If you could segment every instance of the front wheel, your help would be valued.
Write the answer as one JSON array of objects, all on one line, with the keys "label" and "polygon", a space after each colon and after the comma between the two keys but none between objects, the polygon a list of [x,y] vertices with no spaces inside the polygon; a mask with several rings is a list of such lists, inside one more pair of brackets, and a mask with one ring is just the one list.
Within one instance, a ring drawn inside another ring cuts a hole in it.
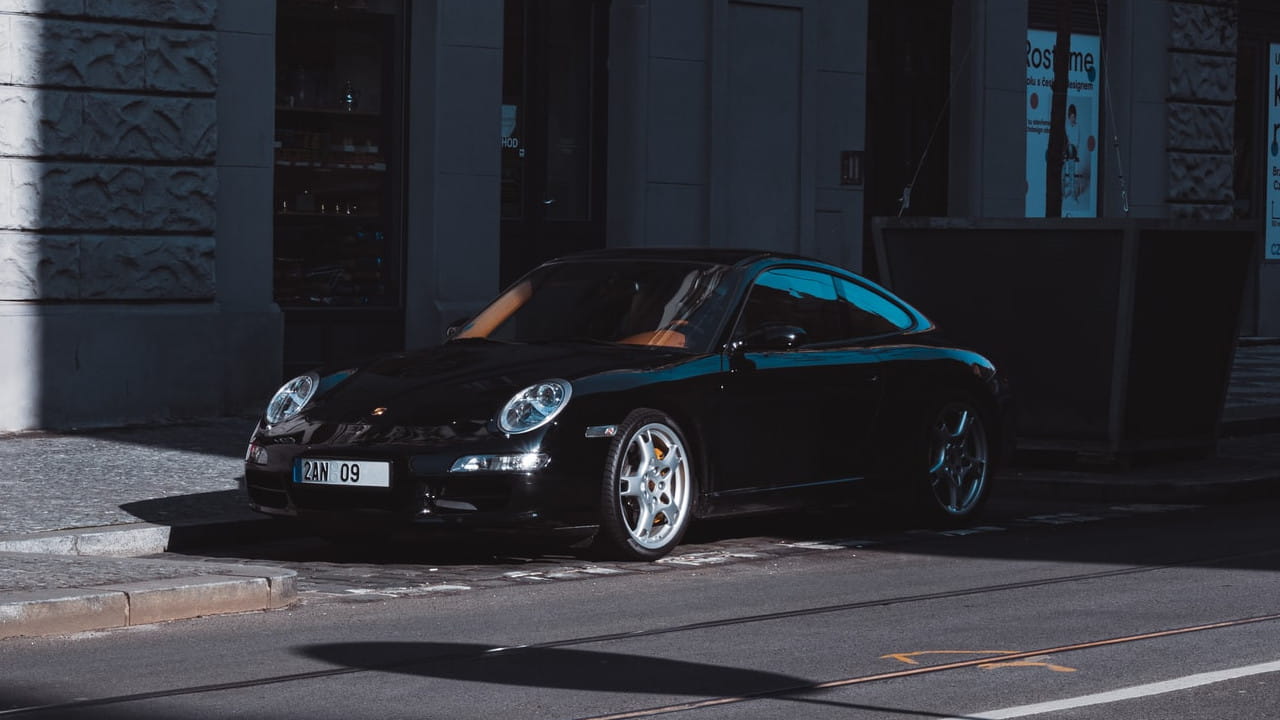
[{"label": "front wheel", "polygon": [[695,486],[691,452],[682,432],[670,417],[655,410],[642,409],[629,413],[607,452],[601,498],[601,525],[596,544],[628,559],[655,560],[665,555],[678,545],[689,523]]}]

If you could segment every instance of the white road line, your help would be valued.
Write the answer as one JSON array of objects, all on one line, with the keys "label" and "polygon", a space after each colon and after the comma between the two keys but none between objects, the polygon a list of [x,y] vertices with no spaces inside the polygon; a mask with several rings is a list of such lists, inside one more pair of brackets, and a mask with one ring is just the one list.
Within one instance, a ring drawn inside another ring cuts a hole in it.
[{"label": "white road line", "polygon": [[1116,702],[1189,689],[1201,686],[1265,673],[1280,672],[1280,660],[1220,671],[1197,674],[1160,682],[1124,688],[1117,690],[1054,701],[1008,708],[981,713],[954,717],[946,720],[1003,720]]}]

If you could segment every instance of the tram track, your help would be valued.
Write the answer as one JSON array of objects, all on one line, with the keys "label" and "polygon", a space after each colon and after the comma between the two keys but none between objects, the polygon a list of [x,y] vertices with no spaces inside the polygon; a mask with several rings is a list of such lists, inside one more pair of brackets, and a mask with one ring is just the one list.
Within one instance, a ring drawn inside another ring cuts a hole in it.
[{"label": "tram track", "polygon": [[[1217,565],[1276,554],[1280,548],[1269,548],[1250,552],[1189,559],[1177,562],[1137,565],[1085,573],[1076,573],[1017,582],[991,584],[929,593],[911,594],[757,614],[746,614],[691,623],[574,637],[535,643],[484,648],[474,647],[464,652],[430,653],[399,658],[394,661],[265,676],[230,682],[191,685],[168,689],[0,709],[0,717],[35,715],[59,716],[72,711],[164,699],[254,688],[369,673],[402,671],[412,667],[428,667],[516,654],[646,638],[867,609],[931,602],[1136,575],[1181,567]],[[675,705],[665,705],[610,715],[591,716],[588,720],[624,720],[821,691],[844,687],[971,667],[995,661],[1007,662],[1044,655],[1280,620],[1280,614],[1236,618],[1034,650],[1022,653],[987,656],[955,662],[820,682],[803,683],[746,694],[717,697]]]},{"label": "tram track", "polygon": [[732,696],[725,696],[684,703],[665,705],[611,714],[583,717],[575,720],[634,720],[668,714],[714,708],[754,701],[786,698],[841,688],[983,666],[994,662],[1007,663],[1050,655],[1054,655],[1207,631],[1270,622],[1280,621],[1280,613],[1242,618],[1063,645],[1015,653],[1001,653],[948,663],[797,685]]}]

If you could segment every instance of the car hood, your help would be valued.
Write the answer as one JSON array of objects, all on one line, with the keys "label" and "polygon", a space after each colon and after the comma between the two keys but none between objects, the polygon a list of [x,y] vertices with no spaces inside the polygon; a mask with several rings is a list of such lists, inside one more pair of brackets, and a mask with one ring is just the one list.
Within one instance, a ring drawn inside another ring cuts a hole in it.
[{"label": "car hood", "polygon": [[605,376],[629,376],[634,383],[640,374],[691,359],[689,354],[654,348],[583,343],[516,344],[481,340],[462,340],[419,351],[382,357],[364,365],[323,375],[320,393],[303,414],[311,422],[341,423],[362,422],[407,426],[436,425],[453,422],[480,422],[489,420],[515,392],[545,379],[558,378],[573,382],[575,395],[589,392],[601,383],[580,381]]}]

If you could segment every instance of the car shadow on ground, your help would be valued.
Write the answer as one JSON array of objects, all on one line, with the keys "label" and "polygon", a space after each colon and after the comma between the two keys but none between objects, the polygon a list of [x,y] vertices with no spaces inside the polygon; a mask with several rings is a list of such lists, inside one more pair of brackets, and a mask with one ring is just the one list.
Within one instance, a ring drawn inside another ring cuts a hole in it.
[{"label": "car shadow on ground", "polygon": [[[148,522],[171,526],[169,553],[227,560],[296,563],[328,563],[338,565],[386,565],[493,566],[580,561],[621,562],[591,547],[591,539],[569,539],[515,534],[444,531],[433,533],[355,533],[325,532],[289,518],[272,518],[249,512],[239,491],[226,491],[155,499],[121,505],[122,509]],[[804,510],[722,519],[706,519],[693,523],[676,554],[702,551],[746,541],[757,542],[763,537],[790,543],[816,542],[853,533],[884,534],[909,527],[905,523],[865,509],[839,508],[819,511]],[[192,523],[203,514],[203,518],[224,517],[228,525]]]},{"label": "car shadow on ground", "polygon": [[[1061,502],[995,497],[986,518],[973,526],[951,529],[921,525],[871,506],[790,512],[694,522],[680,546],[666,560],[681,565],[683,560],[716,563],[764,555],[786,555],[798,550],[870,547],[910,554],[1124,565],[1210,563],[1216,566],[1276,571],[1280,558],[1274,551],[1274,500],[1196,506]],[[291,519],[262,518],[233,524],[233,532],[207,533],[209,526],[187,528],[174,523],[170,554],[224,561],[340,568],[379,566],[407,574],[428,567],[461,572],[465,578],[473,568],[486,577],[494,570],[536,571],[568,565],[643,569],[651,563],[621,560],[594,552],[587,544],[530,537],[451,532],[425,536],[318,536],[310,529]],[[240,502],[238,494],[232,491],[130,503],[123,508],[150,521],[171,522],[179,505],[225,506]]]},{"label": "car shadow on ground", "polygon": [[571,648],[530,646],[501,648],[477,644],[425,642],[359,642],[301,646],[294,650],[303,656],[346,668],[403,674],[421,677],[530,688],[627,694],[635,705],[645,705],[644,695],[654,696],[649,712],[676,712],[691,704],[729,706],[743,702],[765,699],[919,717],[951,717],[926,711],[850,703],[822,697],[819,681],[764,671],[638,655]]}]

